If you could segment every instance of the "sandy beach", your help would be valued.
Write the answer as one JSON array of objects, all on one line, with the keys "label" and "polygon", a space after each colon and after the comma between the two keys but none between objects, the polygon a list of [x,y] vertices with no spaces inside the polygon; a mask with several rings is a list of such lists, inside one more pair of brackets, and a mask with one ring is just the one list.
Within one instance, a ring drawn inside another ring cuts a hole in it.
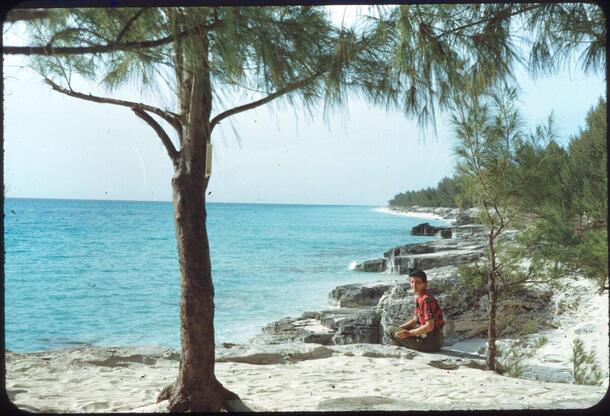
[{"label": "sandy beach", "polygon": [[[587,408],[598,402],[605,394],[607,388],[559,383],[539,382],[501,376],[489,371],[468,367],[472,360],[436,353],[419,353],[407,354],[406,350],[391,346],[368,346],[360,345],[332,346],[330,357],[280,364],[261,365],[235,362],[223,362],[216,365],[217,376],[226,386],[240,395],[246,405],[257,411],[375,410],[442,410]],[[156,394],[177,375],[177,357],[168,350],[148,351],[129,349],[103,349],[82,348],[73,350],[28,354],[8,354],[7,385],[9,396],[21,409],[39,412],[122,412],[127,411],[166,412],[166,402],[155,404]]]},{"label": "sandy beach", "polygon": [[431,212],[420,212],[408,210],[403,211],[395,208],[382,207],[378,207],[373,210],[377,212],[386,214],[402,216],[406,216],[414,218],[418,218],[432,220],[441,220],[446,219],[442,216]]},{"label": "sandy beach", "polygon": [[[577,280],[553,301],[560,305],[571,302],[568,309],[557,314],[558,329],[544,333],[550,340],[527,364],[525,378],[513,378],[480,369],[483,359],[475,354],[485,339],[475,339],[448,346],[438,353],[422,353],[387,345],[362,344],[321,346],[316,344],[244,345],[217,348],[216,375],[226,386],[240,395],[246,405],[255,411],[410,410],[536,409],[589,408],[605,397],[608,386],[608,320],[590,321],[591,315],[608,317],[608,294],[585,296],[593,287],[589,280]],[[174,351],[157,347],[127,348],[80,348],[31,353],[6,352],[7,390],[10,398],[20,409],[41,412],[165,412],[166,402],[155,403],[157,393],[177,376],[179,355]],[[583,338],[586,347],[595,351],[605,378],[601,386],[577,385],[570,382],[570,345],[575,336]]]}]

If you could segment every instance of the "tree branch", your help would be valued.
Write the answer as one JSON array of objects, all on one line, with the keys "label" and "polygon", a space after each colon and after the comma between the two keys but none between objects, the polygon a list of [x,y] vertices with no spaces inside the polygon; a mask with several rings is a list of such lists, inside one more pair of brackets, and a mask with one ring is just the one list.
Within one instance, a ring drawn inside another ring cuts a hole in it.
[{"label": "tree branch", "polygon": [[176,167],[178,163],[178,159],[179,153],[174,146],[171,140],[161,125],[154,120],[150,115],[140,108],[132,107],[132,111],[140,118],[146,122],[149,126],[153,128],[161,140],[174,166]]},{"label": "tree branch", "polygon": [[129,30],[133,24],[147,9],[148,8],[142,8],[134,14],[125,24],[123,28],[119,34],[117,36],[114,42],[118,43]]},{"label": "tree branch", "polygon": [[89,33],[106,41],[109,39],[106,39],[96,32],[86,28],[66,28],[66,29],[56,32],[45,46],[45,48],[52,48],[53,43],[59,38],[67,34],[72,33],[77,33],[82,32]]},{"label": "tree branch", "polygon": [[44,55],[42,56],[61,55],[94,54],[150,48],[162,46],[187,37],[191,34],[201,30],[211,30],[221,25],[223,21],[219,20],[209,24],[199,25],[181,32],[158,39],[146,41],[112,42],[102,45],[80,46],[57,47],[35,46],[3,46],[3,53],[11,55],[19,54],[22,55]]},{"label": "tree branch", "polygon": [[493,16],[476,21],[441,33],[435,36],[437,40],[446,35],[461,31],[470,27],[486,23],[490,21],[504,19],[533,10],[540,8],[545,6],[545,4],[535,4],[528,7],[520,6],[518,10],[510,13],[505,13],[498,16],[498,15]]},{"label": "tree branch", "polygon": [[271,94],[270,94],[263,98],[250,103],[239,106],[223,112],[215,116],[210,123],[210,133],[214,127],[224,119],[232,115],[258,107],[267,103],[281,96],[304,86],[311,82],[321,75],[325,71],[319,71],[314,74],[306,78],[288,85]]},{"label": "tree branch", "polygon": [[117,105],[132,108],[136,108],[154,113],[165,120],[180,133],[182,124],[179,115],[171,112],[162,110],[156,107],[145,104],[122,100],[104,97],[95,96],[90,94],[85,94],[61,87],[46,77],[45,82],[51,86],[53,90],[57,91],[66,95],[85,100],[100,103],[104,103]]},{"label": "tree branch", "polygon": [[49,17],[49,12],[46,10],[17,9],[13,9],[7,13],[5,20],[6,23],[13,23],[19,21],[25,21],[41,19]]}]

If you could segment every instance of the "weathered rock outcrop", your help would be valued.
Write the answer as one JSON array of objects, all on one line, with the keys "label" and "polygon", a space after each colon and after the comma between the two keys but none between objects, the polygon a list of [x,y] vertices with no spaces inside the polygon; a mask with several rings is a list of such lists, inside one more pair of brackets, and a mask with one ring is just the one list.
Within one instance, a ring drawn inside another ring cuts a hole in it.
[{"label": "weathered rock outcrop", "polygon": [[396,247],[384,253],[384,258],[371,260],[356,265],[354,269],[358,271],[373,272],[387,271],[399,274],[406,274],[415,269],[429,269],[447,266],[455,266],[466,263],[476,262],[483,257],[486,244],[486,230],[482,225],[470,225],[451,227],[452,238],[434,240],[429,242],[409,244]]},{"label": "weathered rock outcrop", "polygon": [[361,310],[353,315],[336,322],[336,330],[332,340],[334,345],[361,343],[376,344],[380,343],[380,313],[374,308]]},{"label": "weathered rock outcrop", "polygon": [[261,334],[250,340],[255,343],[274,344],[289,342],[315,343],[317,344],[328,345],[332,343],[332,338],[335,332],[324,320],[324,312],[305,312],[299,317],[295,318],[287,317],[269,324],[262,328]]},{"label": "weathered rock outcrop", "polygon": [[[423,243],[414,243],[396,247],[384,252],[384,258],[371,260],[356,265],[354,271],[377,272],[387,271],[398,274],[407,274],[416,269],[426,270],[448,266],[457,266],[464,264],[477,262],[484,258],[487,245],[487,229],[481,225],[471,224],[452,228],[453,237],[449,239],[439,239]],[[499,237],[499,241],[514,241],[517,232],[508,229]]]},{"label": "weathered rock outcrop", "polygon": [[387,259],[375,259],[373,260],[366,261],[355,266],[354,270],[366,272],[382,272],[386,271],[387,267]]},{"label": "weathered rock outcrop", "polygon": [[[484,288],[466,287],[458,277],[458,265],[475,263],[484,259],[487,242],[487,230],[481,225],[470,224],[452,228],[452,238],[436,240],[419,244],[409,244],[396,247],[384,253],[384,258],[364,262],[356,270],[377,271],[388,270],[396,275],[385,274],[386,281],[338,286],[329,293],[329,304],[337,308],[314,312],[307,312],[296,318],[288,317],[268,325],[251,341],[270,344],[289,342],[298,342],[328,345],[341,345],[358,343],[375,344],[386,344],[385,330],[391,325],[400,325],[414,315],[414,297],[405,274],[414,268],[424,269],[428,276],[428,290],[437,298],[443,309],[446,323],[443,330],[445,346],[469,338],[486,335],[488,299]],[[498,336],[508,335],[522,329],[525,323],[544,327],[542,319],[537,323],[531,319],[531,312],[541,315],[547,306],[552,292],[534,288],[500,296],[497,313]],[[516,235],[514,231],[505,231],[501,237],[501,241],[514,240]]]},{"label": "weathered rock outcrop", "polygon": [[272,345],[256,344],[236,345],[229,348],[216,348],[216,362],[235,362],[261,365],[278,364],[282,364],[290,362],[327,358],[333,354],[333,350],[323,346],[316,346],[295,343],[291,344],[284,344]]},{"label": "weathered rock outcrop", "polygon": [[[415,300],[406,277],[397,280],[363,284],[353,284],[336,287],[329,295],[330,303],[353,306],[325,310],[318,312],[307,312],[296,318],[285,318],[266,326],[260,335],[254,338],[253,342],[276,344],[286,342],[300,342],[327,345],[341,345],[359,343],[386,344],[390,341],[384,335],[388,326],[402,324],[413,316]],[[457,266],[449,266],[427,270],[429,291],[436,297],[444,311],[445,325],[443,331],[445,345],[451,345],[462,340],[486,335],[488,299],[483,287],[477,293],[473,288],[465,287],[457,277]],[[502,336],[513,334],[523,329],[525,323],[538,329],[548,328],[549,324],[542,319],[533,319],[532,314],[539,317],[545,315],[545,310],[549,308],[550,291],[532,287],[500,298],[497,314],[497,322],[498,334]]]},{"label": "weathered rock outcrop", "polygon": [[266,326],[262,329],[261,334],[251,339],[252,343],[276,344],[292,342],[314,343],[324,345],[337,345],[357,343],[380,343],[380,315],[376,307],[365,308],[342,308],[326,310],[318,312],[308,312],[296,318],[287,317]]},{"label": "weathered rock outcrop", "polygon": [[418,236],[434,236],[442,238],[451,238],[452,234],[452,227],[441,227],[433,226],[428,223],[423,223],[411,228],[411,235]]},{"label": "weathered rock outcrop", "polygon": [[350,308],[353,307],[372,306],[377,305],[380,299],[387,290],[391,288],[392,284],[389,282],[373,282],[375,283],[359,284],[351,284],[339,286],[332,290],[329,294],[329,304],[332,306],[346,307]]}]

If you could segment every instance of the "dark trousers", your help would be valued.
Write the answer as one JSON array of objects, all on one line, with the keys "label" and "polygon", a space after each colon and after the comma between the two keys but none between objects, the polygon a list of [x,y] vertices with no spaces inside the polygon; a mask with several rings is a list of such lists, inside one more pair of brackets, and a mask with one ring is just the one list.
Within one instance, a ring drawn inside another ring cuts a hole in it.
[{"label": "dark trousers", "polygon": [[389,326],[386,330],[386,334],[392,343],[396,345],[424,352],[435,352],[440,350],[443,344],[442,328],[436,328],[432,331],[427,333],[425,337],[419,336],[414,336],[402,339],[398,337],[394,334],[402,329],[396,326]]}]

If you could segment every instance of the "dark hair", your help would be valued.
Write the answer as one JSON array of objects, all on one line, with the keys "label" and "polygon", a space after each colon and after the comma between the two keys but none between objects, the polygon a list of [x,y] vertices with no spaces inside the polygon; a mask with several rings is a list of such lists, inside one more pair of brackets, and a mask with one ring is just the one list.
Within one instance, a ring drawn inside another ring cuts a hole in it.
[{"label": "dark hair", "polygon": [[427,283],[427,276],[425,272],[421,270],[416,270],[412,272],[411,272],[409,276],[412,277],[419,277],[425,283]]}]

